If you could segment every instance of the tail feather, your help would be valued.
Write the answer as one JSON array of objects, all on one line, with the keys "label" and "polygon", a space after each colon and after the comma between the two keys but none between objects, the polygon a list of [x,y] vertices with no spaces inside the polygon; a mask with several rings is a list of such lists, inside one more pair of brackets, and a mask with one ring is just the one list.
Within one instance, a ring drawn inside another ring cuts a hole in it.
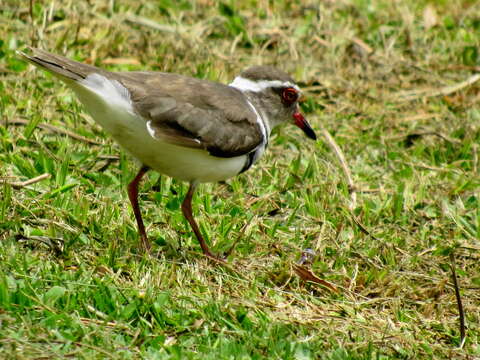
[{"label": "tail feather", "polygon": [[96,73],[106,75],[107,71],[97,68],[97,67],[75,61],[59,55],[53,54],[43,50],[29,47],[29,50],[33,53],[30,55],[18,50],[18,54],[31,63],[36,66],[44,69],[63,80],[69,80],[67,79],[78,81],[86,78],[89,74]]}]

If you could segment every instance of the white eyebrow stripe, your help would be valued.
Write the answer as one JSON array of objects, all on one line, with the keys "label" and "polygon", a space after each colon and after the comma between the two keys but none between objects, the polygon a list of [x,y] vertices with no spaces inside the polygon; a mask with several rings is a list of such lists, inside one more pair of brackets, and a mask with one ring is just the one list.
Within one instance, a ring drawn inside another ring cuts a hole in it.
[{"label": "white eyebrow stripe", "polygon": [[293,88],[299,92],[300,92],[300,88],[295,84],[289,81],[283,82],[279,80],[267,80],[253,81],[249,79],[244,78],[240,76],[237,76],[232,83],[228,85],[235,88],[243,92],[245,91],[260,92],[268,88],[275,87],[283,88],[284,87],[289,87]]}]

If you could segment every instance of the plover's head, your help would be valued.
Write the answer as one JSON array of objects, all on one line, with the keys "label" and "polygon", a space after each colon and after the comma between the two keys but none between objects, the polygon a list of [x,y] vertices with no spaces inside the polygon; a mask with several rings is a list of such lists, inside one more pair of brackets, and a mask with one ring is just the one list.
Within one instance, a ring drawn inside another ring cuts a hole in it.
[{"label": "plover's head", "polygon": [[316,139],[315,133],[303,115],[301,114],[298,101],[301,95],[301,90],[292,78],[284,72],[272,66],[254,66],[245,70],[238,76],[234,80],[230,85],[242,91],[249,97],[255,97],[259,99],[260,110],[264,112],[272,127],[284,122],[292,122],[297,126],[302,129],[307,136],[312,139]]}]

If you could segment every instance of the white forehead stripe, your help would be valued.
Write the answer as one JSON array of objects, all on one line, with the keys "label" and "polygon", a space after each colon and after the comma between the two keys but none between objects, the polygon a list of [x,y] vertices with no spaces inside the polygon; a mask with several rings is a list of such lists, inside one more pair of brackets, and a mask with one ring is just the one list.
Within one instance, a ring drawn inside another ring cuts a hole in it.
[{"label": "white forehead stripe", "polygon": [[268,88],[275,87],[280,87],[278,88],[286,87],[290,87],[300,92],[299,87],[295,84],[288,81],[284,82],[277,80],[267,80],[253,81],[249,79],[244,78],[240,76],[237,76],[232,83],[229,84],[229,86],[236,88],[243,92],[244,91],[260,92]]}]

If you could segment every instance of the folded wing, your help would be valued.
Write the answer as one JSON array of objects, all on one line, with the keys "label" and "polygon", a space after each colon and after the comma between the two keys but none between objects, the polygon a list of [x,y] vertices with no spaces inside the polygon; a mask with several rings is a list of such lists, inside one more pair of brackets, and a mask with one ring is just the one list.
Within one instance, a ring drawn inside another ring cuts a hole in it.
[{"label": "folded wing", "polygon": [[134,108],[146,121],[150,134],[155,137],[178,145],[204,149],[214,156],[225,157],[233,157],[249,153],[262,143],[263,137],[256,115],[251,109],[244,95],[236,89],[222,84],[166,73],[135,73],[122,73],[118,80],[129,90]]}]

